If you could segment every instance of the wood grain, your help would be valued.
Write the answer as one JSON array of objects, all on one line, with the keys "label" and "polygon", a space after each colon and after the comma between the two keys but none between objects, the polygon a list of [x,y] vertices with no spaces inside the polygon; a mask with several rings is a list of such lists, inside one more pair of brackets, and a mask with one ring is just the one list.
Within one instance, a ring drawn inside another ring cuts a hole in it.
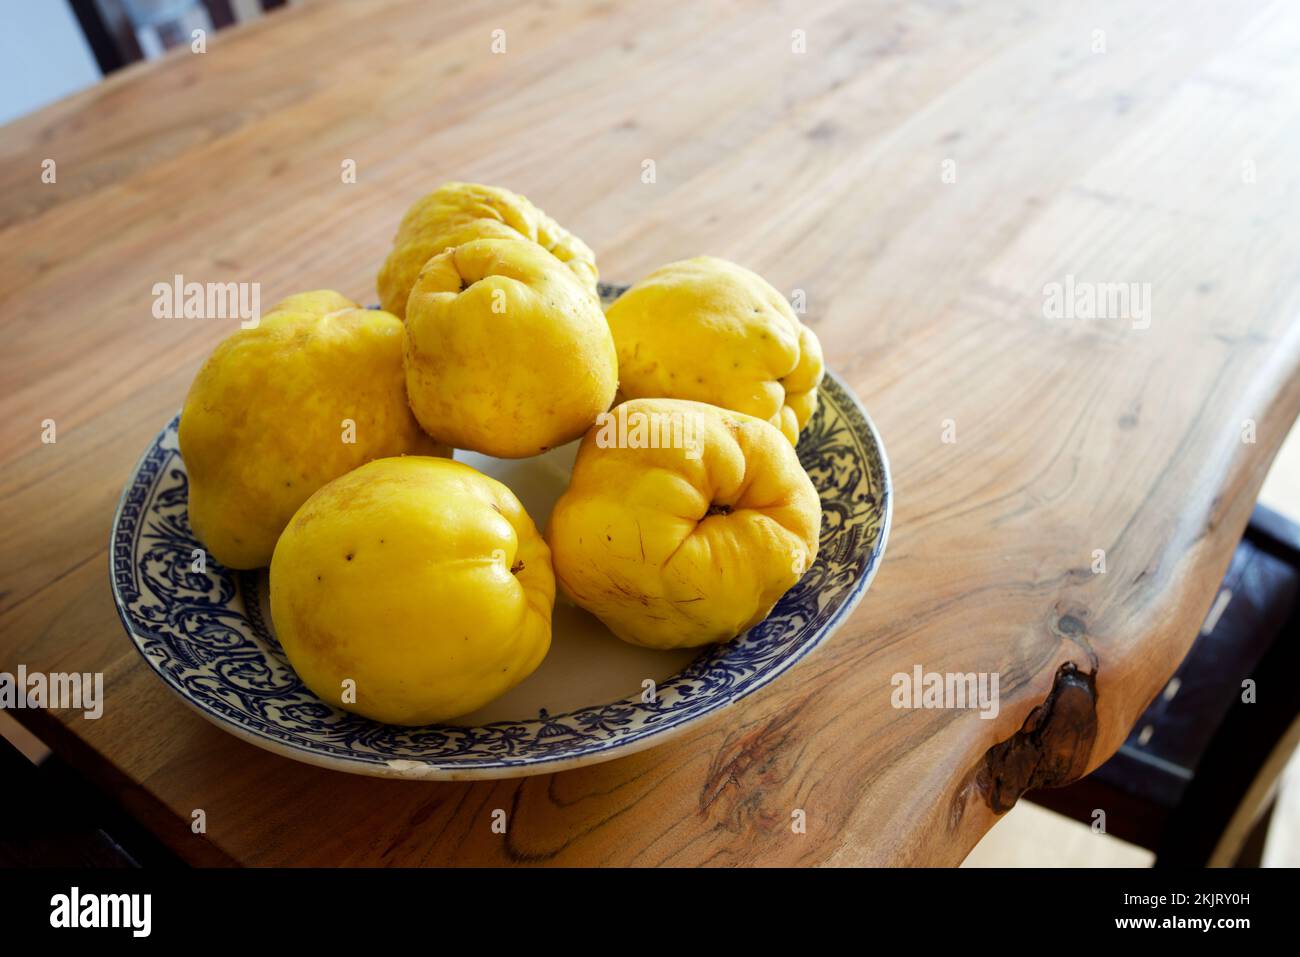
[{"label": "wood grain", "polygon": [[[416,3],[310,3],[211,37],[207,54],[173,53],[0,130],[0,383],[0,669],[104,671],[108,702],[99,722],[60,712],[15,714],[102,783],[185,858],[201,864],[956,864],[1026,784],[1062,783],[1109,756],[1192,643],[1276,449],[1300,410],[1300,230],[1300,11],[1288,3],[1106,2],[1088,5],[838,2],[812,4]],[[109,598],[106,549],[113,506],[137,456],[180,403],[194,370],[232,323],[153,319],[151,285],[172,279],[261,282],[265,299],[328,285],[367,302],[396,222],[411,199],[452,177],[498,183],[525,193],[596,248],[604,276],[628,282],[671,259],[708,252],[750,265],[787,293],[801,288],[830,364],[856,388],[884,436],[895,472],[896,512],[887,557],[866,600],[832,640],[778,683],[682,740],[598,767],[546,777],[470,785],[379,781],[313,769],[243,745],[189,711],[148,672],[124,636]],[[1001,713],[892,708],[890,677],[920,664],[927,670],[999,673]],[[1044,287],[1065,280],[1150,283],[1152,324],[1044,318]],[[507,54],[490,53],[491,30],[506,30]],[[194,808],[206,810],[208,834],[189,832]],[[57,420],[58,443],[40,443],[44,418]],[[40,182],[44,158],[57,160],[57,184]],[[495,808],[510,815],[507,835],[490,830]],[[357,161],[358,183],[341,183],[343,160]],[[790,51],[794,29],[806,31],[807,53]],[[655,160],[657,182],[641,182],[643,160]],[[807,813],[807,833],[791,830],[794,809]]]}]

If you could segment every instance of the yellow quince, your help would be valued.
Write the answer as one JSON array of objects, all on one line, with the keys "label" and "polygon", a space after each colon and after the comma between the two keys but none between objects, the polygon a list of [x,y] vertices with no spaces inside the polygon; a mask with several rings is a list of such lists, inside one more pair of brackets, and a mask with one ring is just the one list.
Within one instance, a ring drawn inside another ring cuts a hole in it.
[{"label": "yellow quince", "polygon": [[593,250],[522,196],[502,188],[451,181],[417,201],[408,210],[400,224],[392,250],[378,274],[377,285],[383,308],[400,317],[405,317],[408,297],[424,264],[435,255],[476,238],[523,239],[538,243],[566,264],[589,292],[596,293],[598,274]]},{"label": "yellow quince", "polygon": [[250,568],[268,565],[278,536],[300,505],[325,483],[372,459],[406,453],[443,454],[447,452],[421,431],[406,402],[402,356],[402,322],[388,313],[365,309],[336,292],[324,290],[289,297],[263,316],[256,327],[240,330],[221,343],[200,369],[187,396],[179,426],[179,445],[189,478],[189,516],[192,529],[211,555],[229,568]]},{"label": "yellow quince", "polygon": [[499,457],[516,458],[534,455],[580,437],[613,400],[618,378],[616,354],[609,328],[597,302],[562,263],[535,243],[519,240],[474,240],[433,257],[426,263],[410,296],[405,327],[405,362],[407,391],[412,411],[427,433],[442,443]]},{"label": "yellow quince", "polygon": [[270,605],[278,639],[295,670],[313,692],[330,703],[378,721],[422,726],[469,713],[504,693],[534,671],[549,650],[554,583],[548,548],[516,496],[504,485],[462,463],[440,458],[408,456],[373,461],[323,486],[301,506],[279,540],[270,568]]},{"label": "yellow quince", "polygon": [[816,408],[817,389],[825,373],[818,337],[798,319],[788,302],[774,288],[754,272],[722,259],[704,256],[665,265],[629,289],[608,308],[607,316],[618,351],[621,398],[664,397],[698,400],[755,416],[777,426],[793,445]]},{"label": "yellow quince", "polygon": [[762,620],[781,596],[798,581],[816,557],[821,514],[818,495],[789,442],[769,422],[695,401],[638,398],[621,404],[588,433],[580,446],[569,487],[553,509],[547,532],[557,578],[564,592],[629,643],[664,649],[727,641]]}]

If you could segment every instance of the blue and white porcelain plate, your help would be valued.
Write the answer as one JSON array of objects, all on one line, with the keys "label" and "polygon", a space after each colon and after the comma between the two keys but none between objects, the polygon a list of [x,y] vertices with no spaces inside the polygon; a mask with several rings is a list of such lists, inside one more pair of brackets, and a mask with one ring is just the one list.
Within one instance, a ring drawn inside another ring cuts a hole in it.
[{"label": "blue and white porcelain plate", "polygon": [[[435,780],[514,777],[569,769],[618,757],[667,741],[774,680],[830,636],[861,600],[883,555],[892,509],[892,492],[885,450],[867,415],[845,384],[829,373],[820,389],[818,410],[799,438],[798,454],[820,495],[823,512],[819,553],[813,566],[764,621],[729,643],[700,650],[662,652],[631,646],[612,636],[596,619],[557,596],[552,648],[539,670],[498,701],[456,723],[415,728],[386,725],[331,707],[303,686],[276,640],[268,612],[266,571],[230,571],[208,560],[205,571],[194,571],[195,540],[187,516],[188,481],[177,443],[178,416],[165,427],[142,457],[122,495],[111,533],[111,585],[118,612],[131,639],[149,666],[190,706],[225,730],[268,750],[316,765],[362,774]],[[567,481],[577,443],[532,459],[507,461],[458,452],[456,457],[509,484],[541,529]]]}]

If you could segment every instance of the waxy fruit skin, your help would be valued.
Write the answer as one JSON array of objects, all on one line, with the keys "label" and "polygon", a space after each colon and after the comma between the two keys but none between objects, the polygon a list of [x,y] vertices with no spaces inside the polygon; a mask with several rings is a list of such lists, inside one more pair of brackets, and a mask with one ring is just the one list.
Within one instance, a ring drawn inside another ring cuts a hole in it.
[{"label": "waxy fruit skin", "polygon": [[744,414],[682,399],[633,399],[614,410],[629,421],[674,422],[693,415],[693,424],[682,431],[694,440],[693,447],[647,447],[627,429],[628,442],[604,446],[601,428],[593,428],[580,447],[569,487],[554,507],[547,531],[557,580],[572,601],[597,616],[615,635],[630,643],[661,649],[696,646],[727,641],[762,620],[779,598],[811,567],[817,553],[821,511],[818,495],[786,437],[768,422]]},{"label": "waxy fruit skin", "polygon": [[619,379],[614,344],[599,304],[560,261],[536,244],[520,240],[475,240],[433,257],[425,266],[410,298],[406,320],[405,357],[407,392],[412,410],[428,434],[450,446],[504,458],[527,458],[579,438],[612,403]]},{"label": "waxy fruit skin", "polygon": [[594,253],[580,238],[574,236],[522,196],[503,188],[451,181],[414,203],[403,217],[390,252],[376,279],[382,308],[400,317],[405,317],[409,295],[424,264],[435,255],[474,239],[522,239],[537,243],[565,264],[594,297],[598,276]]},{"label": "waxy fruit skin", "polygon": [[815,410],[818,387],[825,373],[821,348],[815,334],[799,321],[787,300],[756,273],[725,260],[704,256],[664,265],[630,288],[609,307],[607,316],[619,354],[620,398],[666,397],[696,400],[756,416],[779,428],[793,445]]},{"label": "waxy fruit skin", "polygon": [[447,452],[421,430],[407,404],[404,385],[401,320],[385,312],[364,309],[337,292],[322,290],[291,296],[262,317],[258,326],[238,331],[221,343],[200,369],[188,393],[179,424],[179,445],[189,479],[189,516],[192,529],[209,554],[226,567],[244,569],[268,565],[279,534],[302,503],[324,484],[373,459],[408,453],[441,455]]},{"label": "waxy fruit skin", "polygon": [[378,721],[403,725],[435,724],[474,711],[513,687],[536,669],[549,649],[555,587],[548,547],[516,497],[506,486],[462,463],[442,458],[408,456],[373,461],[324,486],[302,505],[279,540],[270,569],[270,603],[277,636],[296,672],[313,692],[327,702]]}]

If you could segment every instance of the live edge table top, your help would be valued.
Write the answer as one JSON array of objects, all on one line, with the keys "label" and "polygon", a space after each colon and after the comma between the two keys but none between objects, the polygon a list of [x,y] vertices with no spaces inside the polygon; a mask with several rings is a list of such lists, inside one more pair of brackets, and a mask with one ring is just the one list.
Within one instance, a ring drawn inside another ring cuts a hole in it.
[{"label": "live edge table top", "polygon": [[[1026,786],[1064,783],[1104,762],[1179,664],[1207,611],[1272,457],[1300,409],[1300,7],[1278,3],[917,4],[908,2],[432,4],[310,3],[210,37],[205,54],[184,48],[0,129],[0,384],[0,670],[104,672],[107,703],[99,721],[66,711],[14,712],[189,862],[249,864],[956,864]],[[109,596],[107,547],[113,507],[138,455],[179,406],[192,375],[230,323],[153,319],[151,287],[176,275],[260,282],[266,299],[326,286],[374,302],[374,274],[406,204],[448,178],[503,184],[532,197],[596,248],[604,277],[630,282],[661,263],[706,252],[747,264],[785,291],[801,289],[830,365],[858,392],[887,444],[895,482],[895,520],[885,559],[868,596],[832,639],[779,681],[681,740],[579,772],[475,784],[401,782],[352,776],[291,762],[234,739],[187,709],[146,667],[125,637]],[[920,664],[928,671],[999,673],[1000,712],[894,709],[890,677]],[[1125,318],[1087,319],[1078,290],[1130,282],[1141,308]],[[494,808],[509,810],[508,834],[490,828]],[[206,811],[207,834],[189,829],[195,808]],[[43,420],[57,422],[57,442],[41,442]],[[492,53],[493,30],[505,30],[506,53]]]}]

